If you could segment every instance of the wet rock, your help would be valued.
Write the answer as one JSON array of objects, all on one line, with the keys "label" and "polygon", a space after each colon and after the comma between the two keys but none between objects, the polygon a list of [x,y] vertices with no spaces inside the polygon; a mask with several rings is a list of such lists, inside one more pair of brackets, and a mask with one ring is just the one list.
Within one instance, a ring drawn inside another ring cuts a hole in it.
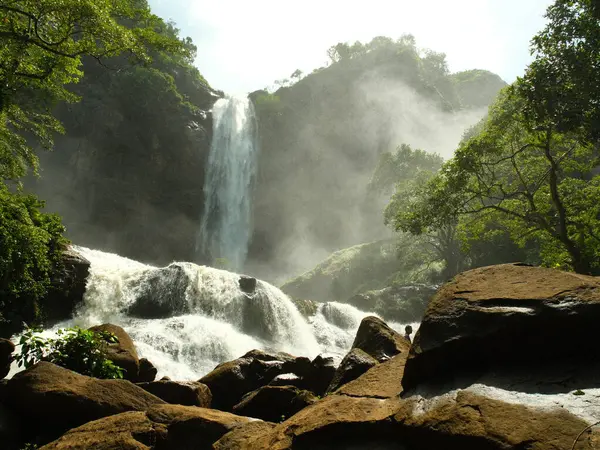
[{"label": "wet rock", "polygon": [[600,279],[561,271],[518,264],[506,264],[486,267],[464,272],[442,287],[431,301],[415,338],[406,366],[403,381],[405,389],[411,389],[421,384],[443,384],[463,377],[467,383],[485,373],[508,374],[520,369],[546,367],[549,371],[556,367],[586,367],[600,360],[600,348],[597,344],[597,325],[600,321]]},{"label": "wet rock", "polygon": [[155,381],[146,383],[137,383],[138,386],[170,404],[175,404],[210,408],[212,397],[210,390],[207,386],[198,382]]},{"label": "wet rock", "polygon": [[164,318],[186,314],[190,312],[186,296],[186,292],[191,281],[189,276],[184,267],[178,263],[172,263],[167,267],[161,268],[148,273],[147,277],[141,280],[139,290],[140,293],[128,311],[128,315],[145,319]]},{"label": "wet rock", "polygon": [[57,436],[66,430],[99,418],[127,411],[143,411],[153,405],[166,403],[164,401],[126,380],[103,380],[85,376],[47,362],[41,362],[26,370],[15,375],[7,384],[7,406],[31,420],[28,427],[33,428],[36,424],[43,428],[42,432]]},{"label": "wet rock", "polygon": [[302,390],[292,386],[265,386],[255,391],[248,394],[242,399],[242,401],[233,407],[233,412],[237,414],[273,422],[278,422],[286,419],[290,417],[307,406],[314,403],[319,400],[311,392]]},{"label": "wet rock", "polygon": [[352,348],[359,348],[380,362],[382,362],[400,353],[408,353],[411,344],[402,336],[392,329],[380,319],[370,315],[362,320],[353,343]]},{"label": "wet rock", "polygon": [[349,382],[356,379],[378,363],[376,359],[358,348],[354,348],[345,356],[336,370],[332,380],[326,392],[332,392]]},{"label": "wet rock", "polygon": [[115,365],[125,369],[124,378],[128,380],[134,381],[138,379],[139,373],[140,363],[135,346],[132,340],[122,327],[110,324],[103,324],[89,328],[89,330],[99,332],[109,332],[115,335],[119,339],[117,343],[107,342],[106,352],[107,358],[113,361]]},{"label": "wet rock", "polygon": [[139,371],[138,376],[136,382],[153,382],[156,378],[157,373],[157,369],[149,360],[145,358],[141,358],[139,361]]},{"label": "wet rock", "polygon": [[202,450],[210,450],[215,442],[231,431],[253,422],[251,419],[209,409],[177,405],[157,405],[144,412],[127,412],[100,419],[71,430],[55,441],[41,448],[40,450],[181,450],[187,449]]},{"label": "wet rock", "polygon": [[9,373],[12,360],[12,355],[15,349],[15,345],[9,340],[0,338],[0,379],[2,379]]},{"label": "wet rock", "polygon": [[249,276],[241,275],[238,281],[240,289],[244,292],[249,294],[253,294],[254,293],[256,288],[257,282],[256,278],[254,278]]}]

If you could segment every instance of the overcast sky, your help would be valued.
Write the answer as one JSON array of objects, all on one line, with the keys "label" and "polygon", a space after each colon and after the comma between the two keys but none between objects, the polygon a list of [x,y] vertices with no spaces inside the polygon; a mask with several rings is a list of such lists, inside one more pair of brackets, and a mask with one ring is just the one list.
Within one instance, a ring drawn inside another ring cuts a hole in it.
[{"label": "overcast sky", "polygon": [[274,80],[288,77],[296,69],[308,72],[326,64],[326,49],[337,42],[368,41],[375,36],[398,37],[405,33],[414,34],[419,47],[446,53],[451,72],[479,67],[497,73],[507,82],[511,82],[522,73],[529,61],[529,40],[544,24],[543,14],[552,0],[368,0],[306,0],[294,2],[282,0],[148,0],[154,12],[165,19],[174,19],[183,36],[190,36],[198,47],[197,66],[212,86],[231,94],[250,92],[273,84]]}]

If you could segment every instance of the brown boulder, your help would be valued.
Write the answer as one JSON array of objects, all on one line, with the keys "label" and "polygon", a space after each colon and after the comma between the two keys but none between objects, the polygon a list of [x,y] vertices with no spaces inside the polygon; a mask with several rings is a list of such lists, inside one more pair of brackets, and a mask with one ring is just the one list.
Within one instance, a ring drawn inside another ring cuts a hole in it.
[{"label": "brown boulder", "polygon": [[124,378],[128,380],[134,381],[138,379],[140,364],[137,352],[133,341],[122,327],[110,324],[104,324],[89,328],[90,330],[98,332],[109,332],[115,335],[118,339],[118,343],[107,343],[107,358],[111,360],[118,366],[125,369]]},{"label": "brown boulder", "polygon": [[233,449],[240,450],[243,448],[252,448],[253,442],[260,438],[262,436],[272,431],[272,430],[276,425],[270,422],[257,421],[253,421],[236,428],[226,434],[213,445],[213,450],[220,450]]},{"label": "brown boulder", "polygon": [[157,405],[144,412],[128,412],[100,419],[71,430],[55,441],[39,450],[135,450],[184,450],[189,449],[200,450],[211,449],[213,443],[235,428],[252,423],[252,419],[210,409],[177,405]]},{"label": "brown boulder", "polygon": [[336,390],[340,387],[351,381],[356,379],[378,363],[376,359],[358,348],[353,348],[343,359],[337,369],[327,390],[328,393]]},{"label": "brown boulder", "polygon": [[145,358],[141,358],[139,361],[139,372],[137,377],[136,382],[151,382],[155,381],[157,374],[157,369],[149,360]]},{"label": "brown boulder", "polygon": [[336,371],[335,363],[333,357],[323,357],[322,355],[318,355],[311,363],[309,371],[303,378],[302,388],[310,391],[318,395],[324,395],[334,376]]},{"label": "brown boulder", "polygon": [[170,404],[175,404],[210,408],[212,397],[210,390],[207,386],[199,382],[184,382],[166,381],[157,381],[146,383],[137,383],[138,386]]},{"label": "brown boulder", "polygon": [[463,387],[483,374],[491,372],[498,374],[512,373],[517,368],[530,368],[587,365],[600,361],[600,347],[596,344],[599,336],[597,325],[600,321],[600,279],[556,270],[515,264],[506,264],[476,269],[462,273],[441,288],[431,301],[413,343],[406,366],[403,381],[404,389],[411,389],[420,384],[445,383],[460,378],[465,379]]},{"label": "brown boulder", "polygon": [[15,346],[11,340],[0,338],[0,379],[2,379],[9,373],[11,364],[13,359],[12,354],[15,350]]},{"label": "brown boulder", "polygon": [[99,418],[127,411],[142,411],[156,404],[164,404],[164,401],[126,380],[103,380],[82,375],[47,362],[41,362],[26,370],[15,375],[7,384],[7,405],[24,416],[30,419],[30,423],[37,423],[44,428],[44,432],[57,435],[68,429]]},{"label": "brown boulder", "polygon": [[233,411],[237,414],[253,417],[272,422],[278,422],[287,419],[306,407],[314,403],[318,400],[311,392],[298,389],[292,386],[265,386],[257,390],[244,396],[241,402],[233,407]]},{"label": "brown boulder", "polygon": [[410,346],[410,342],[391,328],[380,319],[370,315],[362,320],[353,343],[352,348],[357,348],[362,350],[380,362],[382,362],[400,353],[408,353]]},{"label": "brown boulder", "polygon": [[240,402],[244,395],[270,383],[275,377],[284,373],[295,373],[302,376],[310,367],[310,361],[306,358],[297,358],[285,353],[275,353],[253,350],[238,359],[220,364],[211,372],[198,381],[209,387],[213,397],[213,407],[225,411],[231,411],[234,405]]}]

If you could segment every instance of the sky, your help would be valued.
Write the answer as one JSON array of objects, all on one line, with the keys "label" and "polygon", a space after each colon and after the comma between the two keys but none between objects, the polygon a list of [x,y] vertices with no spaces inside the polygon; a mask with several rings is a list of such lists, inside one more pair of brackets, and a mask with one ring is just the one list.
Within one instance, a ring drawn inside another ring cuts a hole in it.
[{"label": "sky", "polygon": [[469,69],[486,69],[498,74],[509,83],[522,73],[530,61],[529,40],[545,25],[543,15],[552,0],[362,0],[307,0],[292,2],[283,0],[148,0],[155,14],[175,21],[182,37],[190,36],[198,47],[197,67],[212,86],[229,94],[241,94],[272,86],[275,80],[288,78],[297,68],[306,73],[327,64],[327,48],[339,42],[370,41],[375,35],[397,38],[406,33],[414,34],[418,47],[446,53],[449,68],[453,72]]}]

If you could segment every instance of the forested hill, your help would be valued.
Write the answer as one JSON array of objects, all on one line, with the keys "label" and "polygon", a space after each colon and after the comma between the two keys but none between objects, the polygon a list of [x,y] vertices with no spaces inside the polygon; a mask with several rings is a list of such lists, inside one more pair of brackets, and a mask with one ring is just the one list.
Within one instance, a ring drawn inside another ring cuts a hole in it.
[{"label": "forested hill", "polygon": [[298,70],[287,80],[278,81],[281,86],[276,92],[258,91],[252,94],[258,113],[261,143],[260,174],[256,197],[254,240],[250,252],[250,264],[287,268],[289,273],[299,272],[339,248],[388,236],[383,224],[382,211],[389,198],[372,198],[366,189],[381,153],[392,151],[403,142],[450,156],[465,130],[481,118],[505,82],[496,75],[484,70],[472,70],[453,74],[449,72],[444,55],[430,50],[420,50],[412,36],[407,35],[395,40],[380,36],[365,44],[337,44],[329,49],[330,64],[304,76]]},{"label": "forested hill", "polygon": [[152,50],[152,64],[133,64],[124,55],[99,61],[90,57],[83,59],[83,79],[70,88],[82,99],[78,103],[61,104],[56,111],[57,118],[64,124],[66,134],[56,137],[54,152],[41,153],[41,178],[28,180],[25,185],[47,201],[47,209],[59,213],[67,227],[67,236],[77,244],[119,252],[133,258],[154,262],[168,262],[174,259],[193,260],[193,244],[202,210],[204,167],[210,144],[212,125],[210,110],[213,104],[224,93],[213,90],[194,65],[196,48],[189,38],[183,40],[172,23],[163,23],[165,34],[181,41],[188,53],[183,55],[170,52]]}]

